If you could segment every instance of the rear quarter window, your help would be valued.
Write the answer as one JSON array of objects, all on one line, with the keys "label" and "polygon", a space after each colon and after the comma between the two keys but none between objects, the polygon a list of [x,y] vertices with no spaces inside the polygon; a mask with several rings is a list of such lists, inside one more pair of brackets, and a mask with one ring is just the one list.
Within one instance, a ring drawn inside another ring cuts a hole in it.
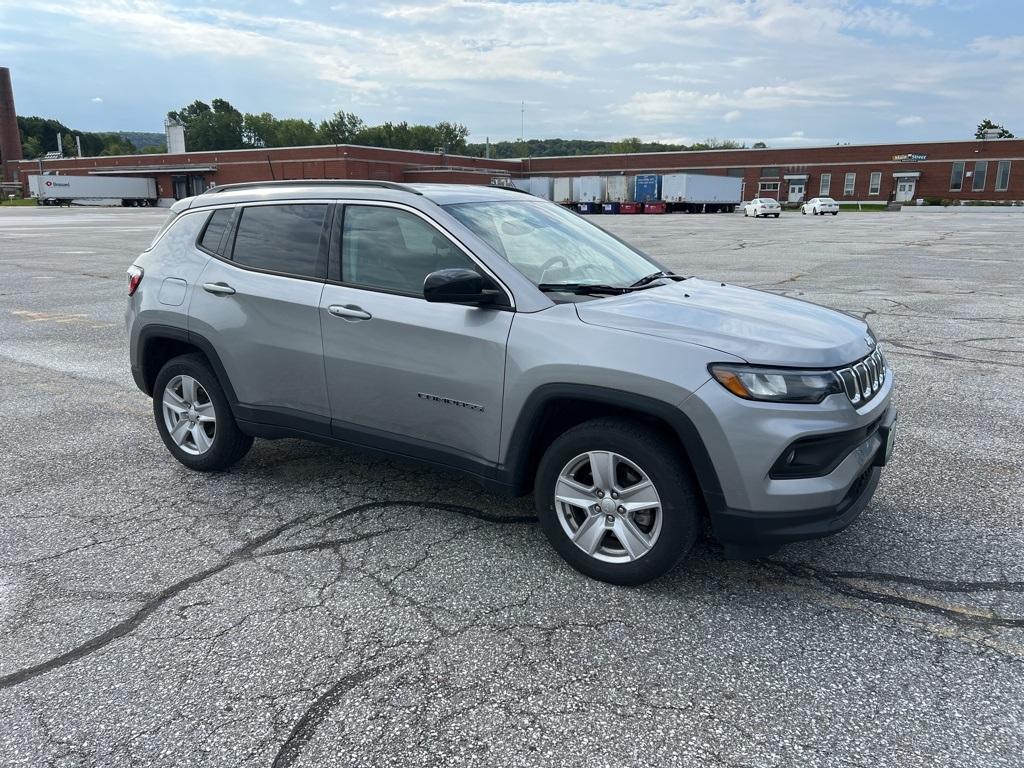
[{"label": "rear quarter window", "polygon": [[226,235],[230,225],[233,209],[229,208],[215,210],[209,218],[199,241],[200,247],[210,253],[218,255],[223,255],[226,245]]}]

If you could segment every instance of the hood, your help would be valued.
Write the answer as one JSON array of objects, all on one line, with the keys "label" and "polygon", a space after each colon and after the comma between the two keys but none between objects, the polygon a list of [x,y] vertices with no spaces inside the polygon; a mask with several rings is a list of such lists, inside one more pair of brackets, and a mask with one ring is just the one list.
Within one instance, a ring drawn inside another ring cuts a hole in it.
[{"label": "hood", "polygon": [[741,358],[752,364],[800,367],[838,367],[865,357],[874,347],[866,323],[854,317],[807,302],[755,290],[696,279],[690,279],[632,293],[576,304],[578,315],[584,323],[635,332],[709,347]]}]

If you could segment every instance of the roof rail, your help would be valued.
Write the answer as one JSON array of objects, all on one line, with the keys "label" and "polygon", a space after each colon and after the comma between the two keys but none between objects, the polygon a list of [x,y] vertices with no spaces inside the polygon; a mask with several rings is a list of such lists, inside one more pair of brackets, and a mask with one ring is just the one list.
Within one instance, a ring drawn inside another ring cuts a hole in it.
[{"label": "roof rail", "polygon": [[251,189],[289,185],[294,186],[329,186],[352,187],[369,187],[384,188],[407,192],[418,195],[422,195],[422,193],[408,185],[395,182],[372,180],[334,179],[296,179],[292,180],[260,181],[234,183],[214,186],[201,194],[214,194],[224,191],[231,191],[243,189]]}]

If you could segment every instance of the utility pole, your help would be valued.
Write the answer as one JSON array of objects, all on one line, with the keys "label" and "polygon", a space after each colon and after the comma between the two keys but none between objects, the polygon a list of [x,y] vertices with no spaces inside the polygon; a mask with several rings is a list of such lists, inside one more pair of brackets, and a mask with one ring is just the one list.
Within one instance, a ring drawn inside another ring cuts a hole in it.
[{"label": "utility pole", "polygon": [[525,99],[521,103],[521,142],[525,142]]}]

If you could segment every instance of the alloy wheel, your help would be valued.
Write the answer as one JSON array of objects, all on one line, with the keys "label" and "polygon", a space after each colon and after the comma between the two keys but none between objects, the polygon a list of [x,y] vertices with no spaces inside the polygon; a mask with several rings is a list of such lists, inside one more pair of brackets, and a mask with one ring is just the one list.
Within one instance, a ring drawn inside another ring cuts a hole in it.
[{"label": "alloy wheel", "polygon": [[179,375],[172,378],[165,387],[162,397],[162,410],[166,427],[173,442],[183,451],[191,455],[201,455],[210,450],[216,435],[216,415],[214,405],[206,390],[199,381],[189,375]]},{"label": "alloy wheel", "polygon": [[577,547],[596,560],[617,563],[635,561],[648,553],[655,545],[661,532],[663,515],[661,499],[651,479],[639,465],[620,454],[608,451],[590,451],[572,458],[559,473],[554,492],[555,508],[564,532]]}]

